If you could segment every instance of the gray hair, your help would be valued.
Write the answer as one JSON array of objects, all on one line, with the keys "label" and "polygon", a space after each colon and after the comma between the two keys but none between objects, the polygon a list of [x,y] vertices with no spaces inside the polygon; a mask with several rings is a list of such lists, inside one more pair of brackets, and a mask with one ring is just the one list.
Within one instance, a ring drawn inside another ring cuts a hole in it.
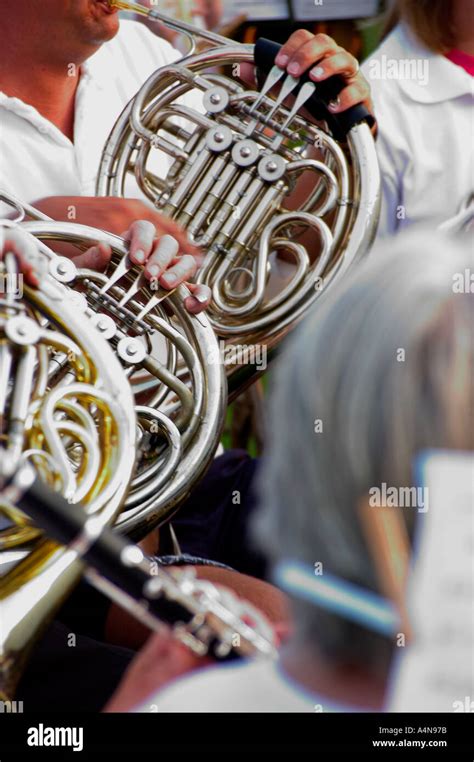
[{"label": "gray hair", "polygon": [[[411,485],[413,455],[425,448],[473,449],[473,351],[474,297],[466,287],[466,272],[473,273],[474,258],[463,244],[437,234],[411,230],[374,252],[368,261],[325,297],[301,327],[280,359],[269,411],[270,441],[259,484],[261,503],[254,526],[257,539],[272,563],[286,557],[311,565],[322,563],[323,570],[372,591],[380,592],[374,566],[358,520],[357,503],[375,485],[387,484],[399,488]],[[378,673],[387,668],[393,647],[387,639],[302,601],[293,600],[295,624],[299,636],[333,662],[358,664]],[[412,508],[406,518],[411,531],[414,519]]]}]

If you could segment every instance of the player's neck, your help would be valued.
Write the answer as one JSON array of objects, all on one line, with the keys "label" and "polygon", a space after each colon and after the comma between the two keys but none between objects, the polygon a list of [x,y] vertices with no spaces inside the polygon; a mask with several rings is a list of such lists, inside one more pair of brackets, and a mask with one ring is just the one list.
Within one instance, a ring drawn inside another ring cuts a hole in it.
[{"label": "player's neck", "polygon": [[316,656],[313,648],[308,648],[293,639],[282,649],[280,663],[285,674],[307,691],[314,693],[321,701],[321,711],[325,710],[324,703],[326,699],[328,705],[341,705],[358,709],[369,709],[379,711],[383,708],[385,689],[385,682],[372,679],[365,671],[351,668],[342,668],[336,669],[330,668],[326,662]]},{"label": "player's neck", "polygon": [[4,51],[0,45],[0,89],[8,96],[18,98],[27,104],[36,108],[41,115],[50,121],[69,138],[73,140],[74,110],[75,96],[80,74],[80,66],[75,64],[63,62],[47,63],[40,59],[36,61],[31,54],[27,58],[23,58],[18,50],[12,56],[6,44]]},{"label": "player's neck", "polygon": [[469,55],[474,56],[474,38],[467,37],[469,38],[458,38],[458,39],[455,45],[455,48],[460,51]]}]

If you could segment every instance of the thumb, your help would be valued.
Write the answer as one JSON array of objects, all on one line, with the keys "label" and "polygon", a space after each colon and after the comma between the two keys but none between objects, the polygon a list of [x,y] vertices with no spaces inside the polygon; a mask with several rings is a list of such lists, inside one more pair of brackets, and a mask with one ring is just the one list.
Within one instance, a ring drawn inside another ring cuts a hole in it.
[{"label": "thumb", "polygon": [[273,629],[275,641],[276,646],[279,647],[283,644],[288,641],[293,632],[291,625],[288,621],[283,621],[275,623]]},{"label": "thumb", "polygon": [[192,314],[197,314],[208,308],[212,299],[212,294],[211,289],[206,285],[202,284],[186,283],[187,286],[192,295],[187,297],[184,302],[186,309]]},{"label": "thumb", "polygon": [[73,258],[73,261],[76,267],[90,269],[98,271],[103,271],[109,263],[112,255],[112,251],[110,246],[103,243],[99,243],[81,254]]}]

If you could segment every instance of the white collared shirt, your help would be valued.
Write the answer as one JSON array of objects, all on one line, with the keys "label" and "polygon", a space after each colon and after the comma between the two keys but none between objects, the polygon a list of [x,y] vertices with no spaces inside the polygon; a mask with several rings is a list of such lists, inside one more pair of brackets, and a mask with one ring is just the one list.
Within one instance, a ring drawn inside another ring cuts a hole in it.
[{"label": "white collared shirt", "polygon": [[[172,46],[152,33],[142,24],[131,21],[121,21],[119,32],[114,39],[105,44],[82,66],[75,104],[74,142],[70,141],[56,126],[42,116],[34,107],[0,92],[0,187],[24,201],[32,202],[46,196],[95,195],[95,184],[101,153],[109,133],[122,110],[144,82],[158,68],[174,61],[181,56]],[[200,108],[201,96],[195,91],[183,96],[183,102]],[[167,173],[165,165],[161,172]]]},{"label": "white collared shirt", "polygon": [[379,130],[376,145],[382,175],[383,197],[379,235],[388,236],[415,222],[436,226],[455,216],[474,190],[474,129],[474,79],[463,69],[447,59],[424,48],[405,27],[398,25],[373,55],[364,62],[362,70],[371,87]]}]

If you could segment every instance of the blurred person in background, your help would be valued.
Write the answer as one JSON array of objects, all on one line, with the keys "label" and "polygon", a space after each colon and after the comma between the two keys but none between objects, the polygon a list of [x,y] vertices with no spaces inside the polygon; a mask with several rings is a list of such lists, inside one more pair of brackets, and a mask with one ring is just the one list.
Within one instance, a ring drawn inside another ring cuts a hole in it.
[{"label": "blurred person in background", "polygon": [[[254,661],[206,669],[186,677],[190,659],[165,637],[153,636],[131,666],[106,711],[208,712],[249,712],[382,711],[385,707],[391,663],[395,652],[395,636],[402,624],[384,593],[378,566],[358,508],[374,485],[386,483],[402,490],[413,483],[413,458],[424,449],[474,450],[474,434],[471,415],[474,404],[474,295],[453,289],[453,278],[473,264],[466,244],[421,230],[407,232],[378,252],[352,279],[330,293],[300,329],[280,362],[270,408],[271,438],[260,482],[261,503],[255,524],[256,535],[271,564],[273,579],[291,596],[292,626],[276,662]],[[413,536],[416,510],[399,507],[408,536]],[[375,604],[371,615],[366,614],[369,603]],[[169,660],[159,657],[173,651]],[[315,421],[323,424],[316,434]]]},{"label": "blurred person in background", "polygon": [[395,0],[387,27],[388,34],[379,47],[363,64],[362,71],[369,82],[378,123],[377,151],[381,169],[383,188],[382,214],[379,227],[379,236],[389,236],[414,223],[437,226],[457,216],[462,209],[474,202],[474,0]]}]

